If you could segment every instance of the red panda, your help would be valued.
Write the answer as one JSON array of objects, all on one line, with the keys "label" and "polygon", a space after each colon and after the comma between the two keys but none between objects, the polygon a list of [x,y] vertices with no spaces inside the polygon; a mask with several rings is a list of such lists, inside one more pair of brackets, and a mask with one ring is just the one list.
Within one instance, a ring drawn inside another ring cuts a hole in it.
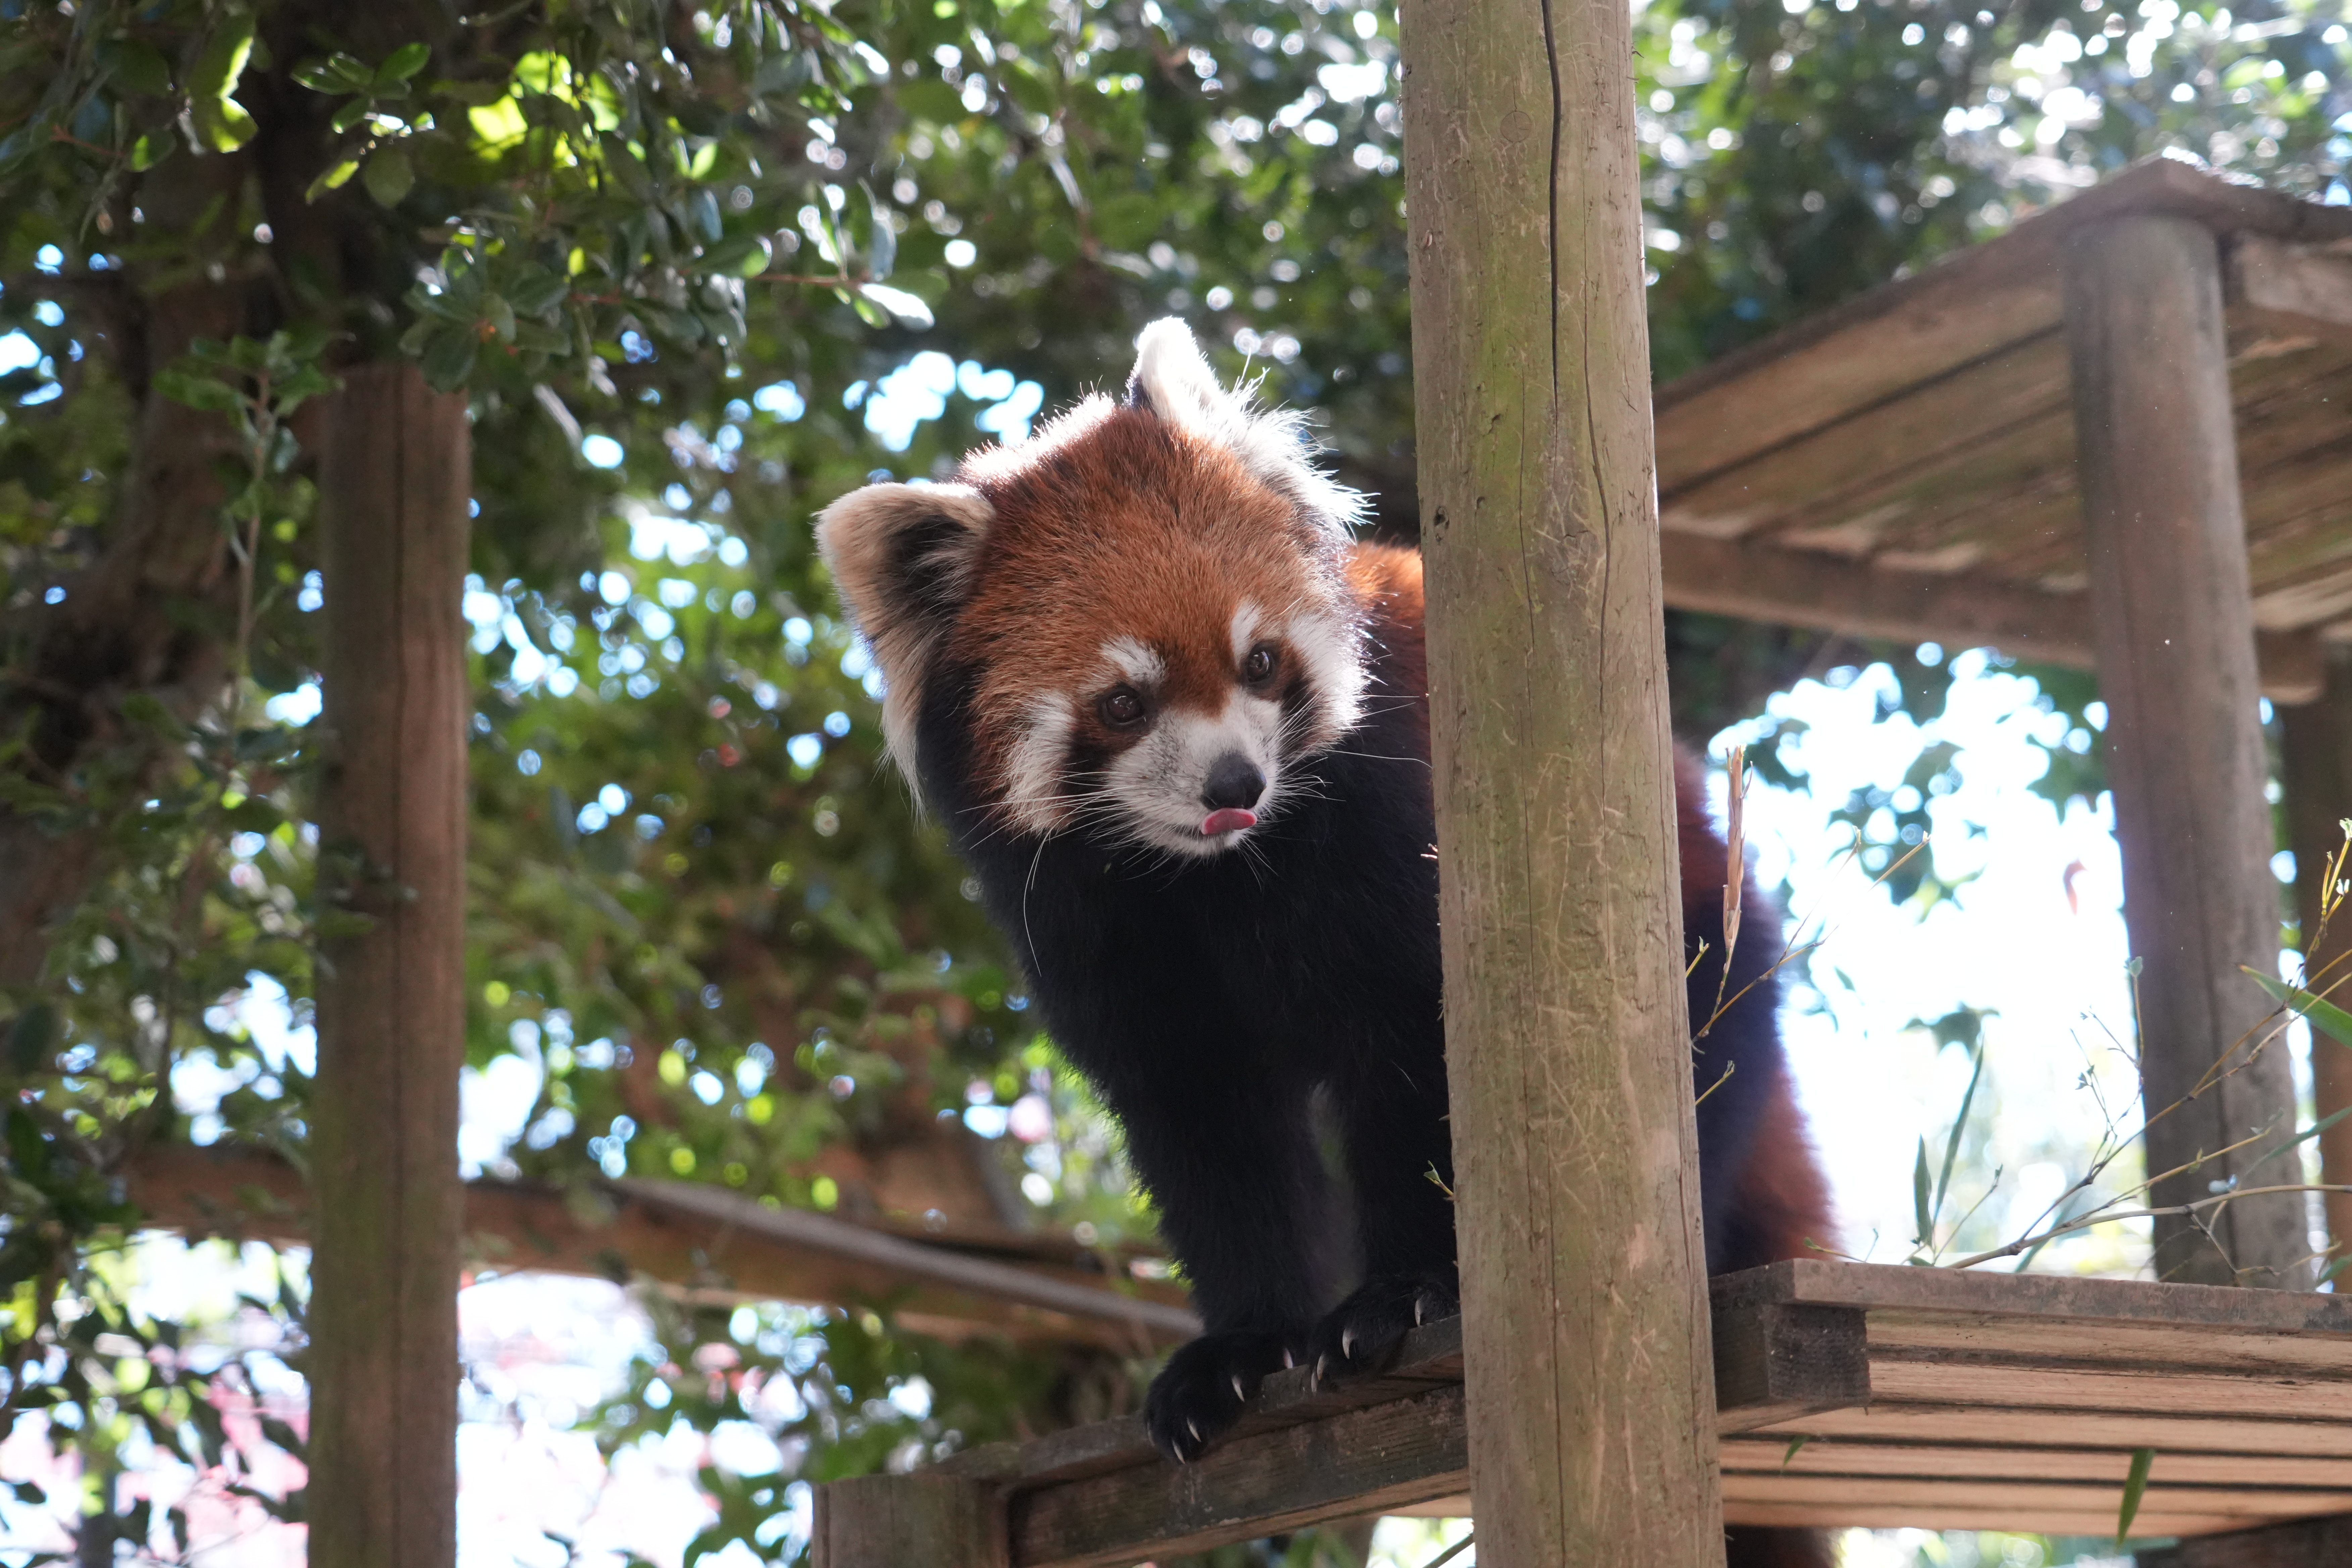
[{"label": "red panda", "polygon": [[[1018,444],[972,453],[950,483],[869,484],[823,512],[818,542],[835,584],[883,671],[888,751],[975,873],[992,917],[1014,947],[1051,1037],[1111,1107],[1207,1328],[1170,1359],[1146,1399],[1151,1437],[1172,1458],[1189,1459],[1229,1426],[1265,1373],[1302,1359],[1330,1373],[1379,1365],[1410,1327],[1457,1309],[1419,554],[1354,540],[1361,501],[1317,468],[1299,419],[1219,384],[1184,326],[1171,319],[1145,330],[1125,401],[1091,396]],[[1751,935],[1722,977],[1724,848],[1705,812],[1699,767],[1685,755],[1678,771],[1682,881],[1694,1020],[1734,999],[1695,1046],[1705,1231],[1712,1272],[1800,1255],[1828,1235],[1826,1193],[1783,1068],[1769,942]],[[1337,1244],[1318,1117],[1335,1129],[1354,1234]]]}]

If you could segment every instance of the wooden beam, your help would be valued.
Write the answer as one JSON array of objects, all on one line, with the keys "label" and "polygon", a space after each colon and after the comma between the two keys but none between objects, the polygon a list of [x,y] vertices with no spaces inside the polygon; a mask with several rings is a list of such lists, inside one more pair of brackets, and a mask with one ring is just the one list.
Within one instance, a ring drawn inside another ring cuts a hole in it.
[{"label": "wooden beam", "polygon": [[1748,1430],[1818,1411],[1868,1405],[1872,1395],[1865,1313],[1853,1309],[1805,1304],[1767,1303],[1720,1309],[1714,1313],[1712,1335],[1719,1431]]},{"label": "wooden beam", "polygon": [[812,1557],[818,1568],[1003,1568],[1007,1562],[1003,1501],[988,1485],[934,1471],[852,1478],[819,1487],[813,1510]]},{"label": "wooden beam", "polygon": [[[2210,1197],[2216,1183],[2256,1176],[2263,1143],[2291,1133],[2296,1105],[2285,1046],[2263,1025],[2271,1005],[2242,971],[2276,966],[2280,894],[2267,865],[2273,845],[2254,635],[2216,240],[2210,229],[2188,217],[2130,216],[2080,230],[2067,258],[2067,322],[2100,688],[2111,715],[2105,734],[2133,951],[2146,966],[2137,980],[2147,1162],[2158,1206]],[[2250,1198],[2207,1212],[2210,1219],[2158,1218],[2156,1268],[2161,1279],[2298,1287],[2310,1278],[2300,1194]],[[2252,1137],[2256,1146],[2214,1155]]]},{"label": "wooden beam", "polygon": [[2285,339],[2303,335],[2352,339],[2352,256],[2336,245],[2325,247],[2252,234],[2237,235],[2228,246],[2225,287],[2232,321]]},{"label": "wooden beam", "polygon": [[320,906],[367,919],[366,929],[321,940],[317,990],[318,1069],[310,1103],[310,1149],[318,1204],[306,1371],[311,1385],[308,1504],[310,1561],[323,1568],[448,1568],[456,1555],[457,1306],[463,1200],[457,1168],[458,1082],[464,1058],[467,674],[460,605],[467,560],[470,452],[465,398],[430,392],[414,365],[354,367],[329,405],[319,482],[325,605],[322,675],[326,763],[319,800]]},{"label": "wooden beam", "polygon": [[2140,1568],[2337,1568],[2352,1560],[2352,1514],[2221,1534],[2139,1552],[2136,1560]]},{"label": "wooden beam", "polygon": [[1633,89],[1631,15],[1621,0],[1407,0],[1402,11],[1414,359],[1452,1142],[1465,1342],[1471,1480],[1485,1560],[1507,1564],[1608,1561],[1630,1568],[1696,1568],[1722,1560],[1682,953]]},{"label": "wooden beam", "polygon": [[[2010,656],[2077,668],[2095,668],[2088,595],[2060,593],[1979,575],[1906,571],[1774,545],[1667,532],[1663,548],[1664,595],[1668,605],[1761,622],[1912,643],[1933,640],[1953,649],[1988,645]],[[2310,701],[2325,684],[2326,646],[2315,633],[2257,631],[2254,635],[2262,693],[2281,703]]]},{"label": "wooden beam", "polygon": [[[639,1180],[563,1190],[538,1184],[483,1179],[465,1184],[465,1253],[471,1268],[557,1272],[621,1279],[642,1274],[695,1293],[851,1307],[887,1304],[898,1322],[950,1339],[986,1331],[1027,1340],[1092,1343],[1128,1353],[1142,1353],[1192,1338],[1200,1329],[1179,1288],[1160,1281],[1113,1280],[1081,1265],[1090,1251],[1071,1238],[1032,1234],[988,1238],[968,1227],[965,1244],[949,1246],[825,1215],[774,1208],[682,1183]],[[310,1199],[299,1173],[281,1158],[249,1152],[162,1147],[143,1151],[123,1172],[130,1199],[153,1226],[188,1235],[307,1245]]]},{"label": "wooden beam", "polygon": [[[2306,980],[2342,1005],[2352,1004],[2352,906],[2345,907],[2331,922],[2321,920],[2325,878],[2346,839],[2341,822],[2352,816],[2352,648],[2331,648],[2325,690],[2315,702],[2280,708],[2284,797],[2290,843],[2296,863],[2295,900],[2303,943]],[[2352,1107],[2352,1046],[2314,1029],[2311,1050],[2315,1119],[2323,1122]],[[2352,1187],[2352,1116],[2347,1116],[2318,1137],[2324,1183],[2331,1186]],[[2338,1258],[2352,1253],[2352,1190],[2324,1194],[2329,1232]]]}]

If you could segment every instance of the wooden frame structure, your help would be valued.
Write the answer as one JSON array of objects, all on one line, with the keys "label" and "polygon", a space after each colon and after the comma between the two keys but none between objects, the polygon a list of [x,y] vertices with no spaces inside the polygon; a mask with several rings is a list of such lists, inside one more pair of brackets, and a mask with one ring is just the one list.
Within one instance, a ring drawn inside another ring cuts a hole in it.
[{"label": "wooden frame structure", "polygon": [[[1715,1280],[1712,1292],[1714,1362],[1726,1519],[1731,1524],[2000,1528],[2093,1535],[2113,1532],[2135,1449],[2157,1449],[2135,1528],[2145,1536],[2242,1535],[2264,1546],[2344,1527],[2297,1522],[2352,1510],[2352,1301],[2263,1291],[1796,1260]],[[982,1562],[1011,1568],[1118,1568],[1153,1554],[1192,1552],[1372,1510],[1464,1513],[1470,1458],[1458,1319],[1416,1331],[1390,1374],[1316,1388],[1302,1370],[1270,1382],[1243,1427],[1192,1467],[1161,1462],[1133,1418],[961,1454],[919,1478]],[[870,1478],[819,1489],[815,1526],[818,1563],[859,1561],[855,1537],[908,1478]],[[2189,1555],[2182,1568],[2232,1561]]]},{"label": "wooden frame structure", "polygon": [[[2184,1164],[2294,1114],[2283,1049],[2253,1049],[2268,1005],[2238,971],[2273,962],[2279,916],[2258,695],[2283,705],[2306,922],[2316,923],[2311,878],[2352,806],[2352,210],[2317,206],[2162,160],[2137,167],[1992,241],[1719,363],[1657,394],[1657,467],[1666,604],[1843,633],[1995,648],[2100,672],[2133,945],[2142,958],[2144,1091],[2152,1112],[2151,1165]],[[2302,1197],[2286,1194],[2158,1229],[2162,1285],[1796,1262],[1714,1281],[1712,1326],[1723,1518],[1733,1523],[2114,1531],[2134,1451],[2156,1451],[2135,1531],[2184,1537],[2168,1568],[2305,1568],[2344,1556],[2352,1516],[2352,1312],[2332,1297],[2214,1288],[2308,1282]],[[1159,1462],[1125,1422],[971,1454],[915,1477],[871,1478],[819,1489],[816,1554],[826,1568],[917,1561],[1013,1568],[1124,1563],[1378,1509],[1464,1505],[1478,1469],[1476,1354],[1465,1400],[1459,1324],[1418,1330],[1391,1375],[1316,1390],[1298,1373],[1274,1381],[1228,1443],[1180,1472]],[[2200,1198],[2251,1169],[2225,1154],[2158,1187],[2158,1203]],[[2352,1123],[2323,1147],[2329,1181],[2352,1184]],[[2352,1101],[2350,1071],[2320,1077],[2323,1114]],[[1423,498],[1444,536],[1445,491],[1424,477]],[[1617,1560],[1682,1562],[1675,1544]]]}]

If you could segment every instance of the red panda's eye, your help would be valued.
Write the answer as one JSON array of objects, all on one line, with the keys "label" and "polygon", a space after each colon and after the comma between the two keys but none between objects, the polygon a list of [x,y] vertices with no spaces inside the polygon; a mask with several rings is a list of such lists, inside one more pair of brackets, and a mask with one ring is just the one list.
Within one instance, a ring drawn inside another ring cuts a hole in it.
[{"label": "red panda's eye", "polygon": [[1244,679],[1252,684],[1260,683],[1271,677],[1276,668],[1276,652],[1270,645],[1260,645],[1250,651],[1245,661],[1244,670]]},{"label": "red panda's eye", "polygon": [[1120,687],[1105,695],[1098,703],[1098,711],[1105,723],[1115,728],[1129,727],[1140,721],[1145,715],[1144,704],[1139,695],[1130,689]]}]

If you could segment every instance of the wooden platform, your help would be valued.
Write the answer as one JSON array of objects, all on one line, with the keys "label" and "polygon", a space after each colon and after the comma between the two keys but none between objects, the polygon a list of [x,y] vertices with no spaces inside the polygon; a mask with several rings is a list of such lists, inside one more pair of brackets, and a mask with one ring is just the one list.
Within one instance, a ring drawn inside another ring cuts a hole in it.
[{"label": "wooden platform", "polygon": [[2063,258],[2070,237],[2100,220],[2141,212],[2189,217],[2210,227],[2221,246],[2243,499],[2265,690],[2283,700],[2308,700],[2320,689],[2320,641],[2352,637],[2352,208],[2322,206],[2159,159],[2137,167],[1910,278],[1892,282],[1658,389],[1656,421],[1665,597],[1670,605],[1846,633],[1978,647],[2088,668],[2092,638],[2063,304]]},{"label": "wooden platform", "polygon": [[[2134,1535],[2191,1537],[2352,1511],[2352,1300],[2323,1295],[1801,1261],[1717,1279],[1713,1294],[1727,1521],[1757,1524],[2008,1529],[2096,1535],[2114,1531],[2133,1450],[2157,1451]],[[1273,1378],[1239,1428],[1195,1464],[1179,1468],[1152,1453],[1135,1418],[962,1454],[928,1474],[978,1486],[1002,1518],[1013,1568],[1108,1568],[1369,1511],[1467,1511],[1467,1446],[1457,1321],[1417,1330],[1391,1373],[1313,1389],[1303,1369]],[[824,1565],[829,1489],[819,1489],[817,1539]]]}]

